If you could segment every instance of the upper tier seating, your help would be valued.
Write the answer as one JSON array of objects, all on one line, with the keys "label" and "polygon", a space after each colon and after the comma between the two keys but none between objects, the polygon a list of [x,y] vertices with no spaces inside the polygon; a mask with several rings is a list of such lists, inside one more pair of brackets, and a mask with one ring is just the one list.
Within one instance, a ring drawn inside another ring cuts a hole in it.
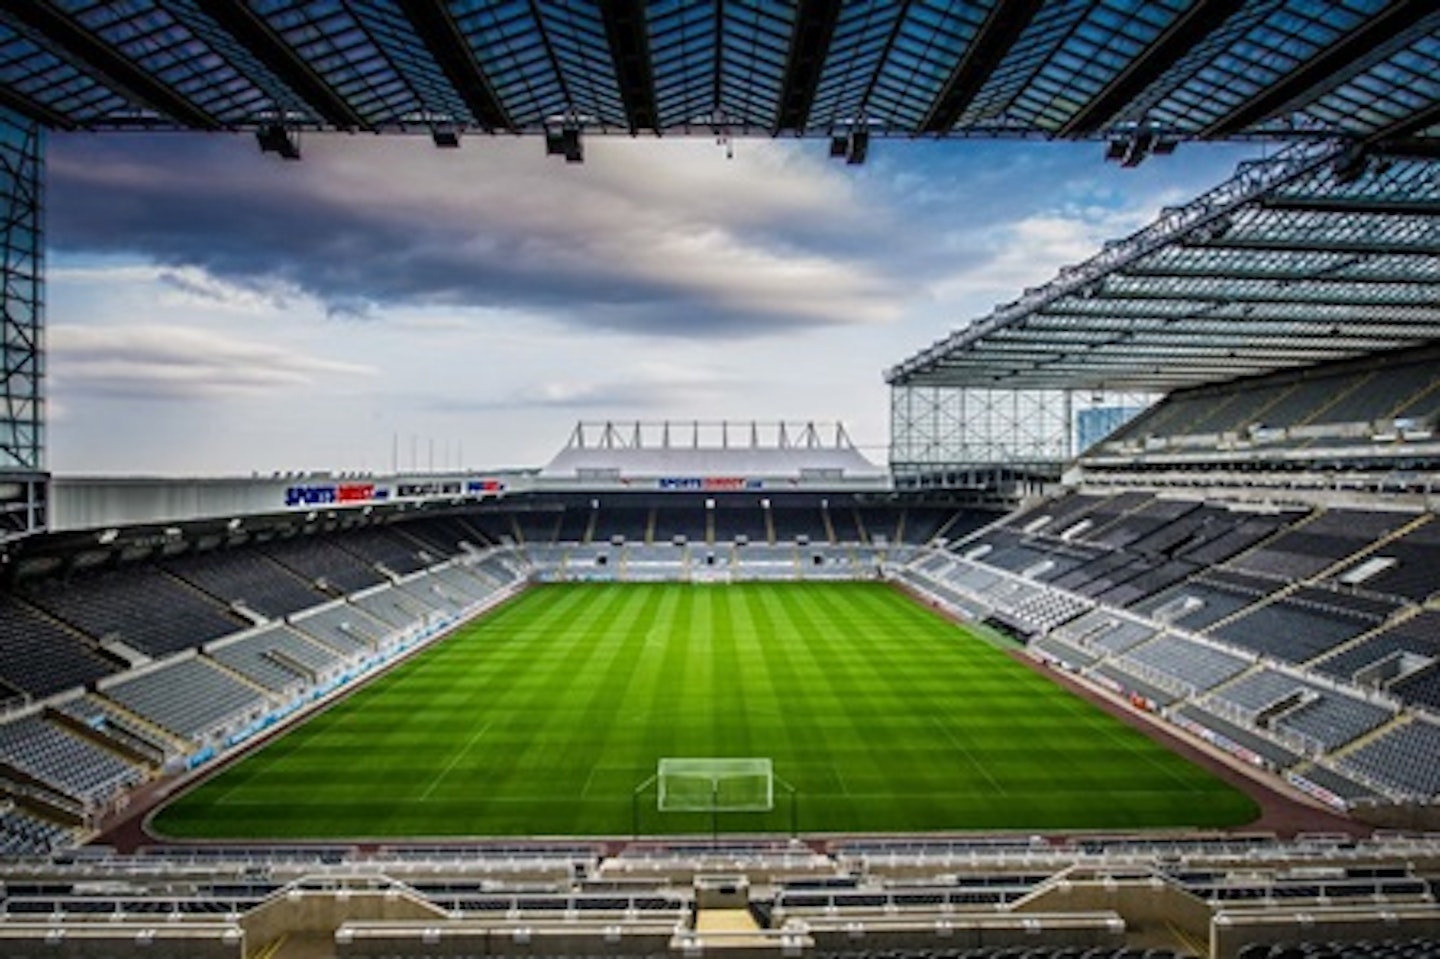
[{"label": "upper tier seating", "polygon": [[66,689],[89,684],[102,677],[118,671],[119,665],[89,648],[81,638],[27,605],[8,595],[0,594],[0,676],[8,685],[40,699]]},{"label": "upper tier seating", "polygon": [[418,571],[428,565],[420,555],[420,551],[413,543],[387,527],[352,530],[336,540],[338,545],[368,563],[382,566],[392,573],[403,576]]},{"label": "upper tier seating", "polygon": [[560,510],[528,512],[515,514],[515,519],[521,539],[525,544],[552,544],[558,541],[558,533],[564,513]]},{"label": "upper tier seating", "polygon": [[1159,439],[1191,440],[1227,434],[1257,442],[1315,442],[1315,437],[1344,436],[1347,426],[1363,437],[1402,418],[1429,423],[1440,411],[1440,391],[1436,391],[1436,365],[1432,351],[1413,350],[1298,371],[1288,371],[1235,384],[1201,387],[1176,393],[1132,421],[1100,445],[1105,452],[1132,446],[1152,446]]},{"label": "upper tier seating", "polygon": [[1440,589],[1440,564],[1435,563],[1435,557],[1440,554],[1440,522],[1431,517],[1427,522],[1386,543],[1382,547],[1338,574],[1337,580],[1361,586],[1368,591],[1390,594],[1422,602]]},{"label": "upper tier seating", "polygon": [[1337,510],[1328,511],[1277,535],[1258,547],[1231,560],[1229,564],[1235,568],[1292,581],[1314,576],[1414,519],[1412,514]]},{"label": "upper tier seating", "polygon": [[353,556],[336,544],[344,537],[330,536],[291,537],[291,539],[270,541],[259,547],[265,554],[316,586],[343,593],[354,592],[384,582],[383,578],[372,565]]},{"label": "upper tier seating", "polygon": [[240,602],[253,611],[272,618],[278,618],[325,602],[327,597],[309,586],[305,580],[253,548],[243,548],[200,554],[189,554],[166,561],[165,568],[173,574],[183,578],[226,604]]},{"label": "upper tier seating", "polygon": [[1232,620],[1215,627],[1209,631],[1217,638],[1291,663],[1304,663],[1324,654],[1374,627],[1372,622],[1301,604],[1288,598],[1257,607]]},{"label": "upper tier seating", "polygon": [[398,535],[416,543],[421,552],[434,561],[457,555],[461,550],[461,542],[467,542],[478,548],[488,545],[483,537],[454,518],[441,516],[396,523],[391,529]]},{"label": "upper tier seating", "polygon": [[1422,610],[1415,615],[1392,624],[1355,645],[1347,647],[1315,663],[1314,668],[1321,672],[1343,679],[1352,679],[1356,672],[1397,654],[1408,652],[1420,657],[1435,658],[1440,657],[1440,611]]},{"label": "upper tier seating", "polygon": [[26,588],[26,597],[52,614],[101,642],[118,641],[151,657],[162,657],[228,634],[244,623],[197,590],[154,566],[145,565],[82,575],[67,583],[52,580],[33,583]]}]

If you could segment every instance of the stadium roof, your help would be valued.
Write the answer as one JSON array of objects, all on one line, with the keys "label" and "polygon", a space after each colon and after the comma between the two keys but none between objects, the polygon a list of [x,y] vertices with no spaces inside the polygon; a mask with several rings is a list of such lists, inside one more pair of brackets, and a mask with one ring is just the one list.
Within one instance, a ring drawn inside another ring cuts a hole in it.
[{"label": "stadium roof", "polygon": [[891,385],[1021,389],[1143,390],[1157,392],[1440,340],[1440,166],[1430,160],[1387,155],[1366,157],[1345,146],[1299,143],[1266,160],[1243,163],[1235,177],[1187,205],[1165,210],[1156,222],[1128,238],[1108,244],[1098,255],[921,351],[886,373]]},{"label": "stadium roof", "polygon": [[1440,8],[1431,0],[989,0],[960,3],[718,0],[695,2],[478,2],[474,0],[26,0],[0,8],[0,105],[58,129],[182,128],[200,130],[297,129],[536,132],[567,122],[590,131],[845,135],[861,129],[881,135],[1029,135],[1075,139],[1122,136],[1114,157],[1130,162],[1177,139],[1336,137],[1374,142],[1440,139]]},{"label": "stadium roof", "polygon": [[635,421],[631,422],[582,422],[576,425],[565,448],[540,471],[545,478],[595,478],[608,475],[618,478],[654,477],[669,478],[679,483],[671,488],[686,489],[686,479],[696,479],[695,490],[728,489],[705,479],[763,477],[854,479],[884,477],[885,470],[870,462],[853,444],[843,424],[736,421]]}]

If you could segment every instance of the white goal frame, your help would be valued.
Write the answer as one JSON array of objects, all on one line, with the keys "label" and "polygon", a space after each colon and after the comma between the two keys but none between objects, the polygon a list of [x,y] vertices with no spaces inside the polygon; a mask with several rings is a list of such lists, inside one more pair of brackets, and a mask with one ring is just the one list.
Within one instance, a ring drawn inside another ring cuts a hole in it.
[{"label": "white goal frame", "polygon": [[661,812],[702,812],[707,813],[768,812],[774,809],[774,777],[772,760],[767,757],[672,757],[659,759],[656,773],[657,809]]}]

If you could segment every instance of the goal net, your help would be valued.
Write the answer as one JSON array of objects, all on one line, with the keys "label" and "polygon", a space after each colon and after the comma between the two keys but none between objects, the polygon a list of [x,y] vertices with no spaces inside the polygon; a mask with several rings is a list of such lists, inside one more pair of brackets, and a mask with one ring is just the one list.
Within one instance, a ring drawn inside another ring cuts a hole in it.
[{"label": "goal net", "polygon": [[663,812],[768,812],[774,808],[774,780],[771,760],[767,758],[664,758],[659,761],[657,773],[658,809]]}]

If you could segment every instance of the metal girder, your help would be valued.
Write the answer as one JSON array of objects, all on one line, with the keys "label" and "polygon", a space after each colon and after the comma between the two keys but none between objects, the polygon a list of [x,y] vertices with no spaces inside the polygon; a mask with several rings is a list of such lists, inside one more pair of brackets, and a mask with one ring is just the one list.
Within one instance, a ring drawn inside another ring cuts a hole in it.
[{"label": "metal girder", "polygon": [[296,93],[328,124],[342,130],[366,129],[369,125],[308,63],[294,52],[259,15],[253,12],[243,0],[208,0],[202,5],[205,12]]},{"label": "metal girder", "polygon": [[141,68],[82,26],[68,14],[54,7],[49,0],[28,0],[21,3],[7,5],[7,14],[42,35],[51,43],[98,71],[136,100],[188,127],[210,131],[220,130],[224,124],[147,71]]},{"label": "metal girder", "polygon": [[1123,342],[1124,338],[1215,338],[1220,336],[1241,338],[1279,336],[1295,339],[1317,339],[1329,342],[1359,338],[1377,341],[1380,348],[1397,339],[1406,339],[1440,334],[1440,321],[1433,322],[1428,330],[1424,325],[1379,322],[1335,323],[1323,321],[1292,320],[1283,322],[1222,319],[1198,321],[1187,320],[1176,323],[1153,321],[1144,326],[1122,321],[1106,324],[1086,323],[1080,326],[1057,317],[1058,322],[1045,323],[1043,316],[1025,326],[1025,331],[1052,337],[1070,334],[1092,335],[1107,342]]},{"label": "metal girder", "polygon": [[1294,102],[1311,99],[1317,93],[1339,85],[1372,58],[1380,54],[1389,43],[1435,11],[1434,0],[1395,0],[1366,23],[1306,62],[1278,82],[1267,86],[1256,96],[1201,131],[1200,138],[1222,138],[1233,135],[1278,113]]},{"label": "metal girder", "polygon": [[1189,248],[1199,248],[1254,251],[1259,252],[1334,253],[1385,256],[1413,256],[1434,257],[1434,249],[1412,244],[1356,241],[1350,240],[1243,238],[1222,237],[1199,240],[1182,240],[1179,245]]},{"label": "metal girder", "polygon": [[1410,116],[1378,130],[1366,138],[1365,144],[1375,146],[1383,152],[1401,143],[1406,139],[1436,126],[1440,126],[1440,100],[1435,100]]},{"label": "metal girder", "polygon": [[1043,5],[1045,0],[997,0],[996,6],[992,9],[920,125],[921,133],[941,133],[953,127],[968,106]]},{"label": "metal girder", "polygon": [[1115,275],[1129,278],[1185,281],[1196,280],[1290,283],[1328,282],[1361,285],[1401,285],[1415,282],[1415,276],[1404,274],[1355,274],[1335,275],[1339,271],[1353,268],[1356,263],[1350,262],[1304,270],[1224,269],[1223,273],[1201,267],[1188,268],[1142,265],[1133,266]]},{"label": "metal girder", "polygon": [[1056,133],[1061,139],[1093,134],[1142,93],[1194,47],[1201,42],[1244,5],[1244,0],[1201,0],[1181,15],[1137,58],[1133,60],[1102,90],[1081,107]]},{"label": "metal girder", "polygon": [[644,0],[613,0],[599,6],[604,23],[608,43],[615,69],[617,82],[626,114],[629,130],[632,135],[643,129],[659,131],[653,67],[649,47],[648,32]]},{"label": "metal girder", "polygon": [[775,132],[790,131],[803,132],[806,127],[824,63],[842,7],[841,0],[800,0],[786,68],[784,84],[780,94]]},{"label": "metal girder", "polygon": [[68,116],[52,109],[43,104],[7,87],[0,86],[0,107],[10,111],[49,128],[68,131],[77,129],[79,125]]},{"label": "metal girder", "polygon": [[[1147,312],[1142,308],[1133,312],[1081,310],[1062,304],[1055,304],[1043,310],[1043,315],[1051,317],[1067,317],[1090,321],[1127,320],[1180,323],[1187,322],[1222,322],[1230,318],[1218,311],[1219,306],[1212,306],[1189,312],[1166,313],[1157,311]],[[1297,305],[1308,309],[1289,313],[1266,312],[1249,305],[1241,306],[1245,311],[1243,319],[1255,322],[1269,322],[1282,323],[1306,320],[1335,322],[1335,318],[1322,314],[1314,314],[1311,310],[1325,309],[1328,305],[1321,303]],[[1384,322],[1408,322],[1405,314],[1413,314],[1416,320],[1423,323],[1434,323],[1435,309],[1424,303],[1409,303],[1400,305],[1383,305],[1364,304],[1361,308],[1385,312]],[[1368,318],[1346,313],[1347,322],[1364,323]],[[1284,302],[1263,304],[1271,308],[1291,305]]]},{"label": "metal girder", "polygon": [[[1111,302],[1171,302],[1179,304],[1203,303],[1216,305],[1239,304],[1299,305],[1330,307],[1372,307],[1379,308],[1421,306],[1427,302],[1423,296],[1404,299],[1333,295],[1305,295],[1292,290],[1269,293],[1233,291],[1195,292],[1172,290],[1140,290],[1106,291],[1099,299],[1087,301],[1092,304]],[[1045,315],[1053,312],[1047,308],[1038,314]]]},{"label": "metal girder", "polygon": [[399,5],[452,85],[469,108],[479,124],[489,131],[515,129],[515,125],[498,99],[443,0],[399,0]]},{"label": "metal girder", "polygon": [[1364,197],[1351,197],[1295,196],[1277,195],[1263,198],[1259,202],[1259,206],[1266,210],[1320,213],[1340,213],[1381,216],[1396,215],[1429,216],[1440,214],[1440,204],[1433,200],[1417,199],[1380,199]]}]

